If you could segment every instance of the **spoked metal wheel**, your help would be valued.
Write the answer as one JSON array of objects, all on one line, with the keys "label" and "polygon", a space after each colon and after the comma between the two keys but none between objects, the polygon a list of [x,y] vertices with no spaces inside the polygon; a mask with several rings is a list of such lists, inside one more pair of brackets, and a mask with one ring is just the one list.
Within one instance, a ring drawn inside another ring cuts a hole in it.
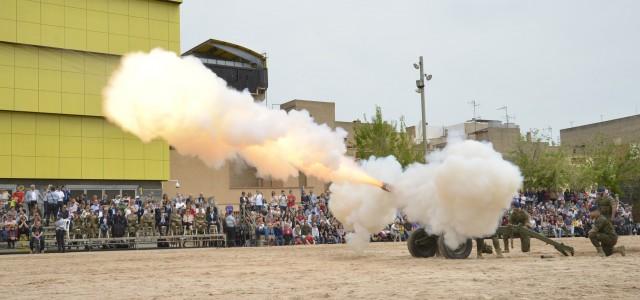
[{"label": "spoked metal wheel", "polygon": [[471,239],[468,239],[462,244],[455,249],[451,249],[447,247],[444,241],[444,236],[440,236],[437,242],[438,248],[439,253],[444,257],[450,259],[463,259],[468,257],[471,253],[473,244]]},{"label": "spoked metal wheel", "polygon": [[407,242],[408,250],[413,257],[422,257],[420,258],[433,257],[438,250],[438,235],[429,235],[424,229],[420,228],[412,232]]}]

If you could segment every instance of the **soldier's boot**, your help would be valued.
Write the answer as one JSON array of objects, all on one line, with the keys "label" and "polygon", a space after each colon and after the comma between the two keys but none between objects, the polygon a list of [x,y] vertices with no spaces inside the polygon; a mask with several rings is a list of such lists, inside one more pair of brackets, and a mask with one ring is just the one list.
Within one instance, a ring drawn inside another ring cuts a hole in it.
[{"label": "soldier's boot", "polygon": [[613,253],[618,253],[622,255],[622,256],[626,256],[626,250],[624,246],[618,246],[613,249]]},{"label": "soldier's boot", "polygon": [[598,256],[603,257],[607,256],[606,255],[604,252],[602,247],[596,247]]},{"label": "soldier's boot", "polygon": [[479,259],[484,259],[482,252],[482,251],[478,252],[477,251],[477,255],[476,258]]}]

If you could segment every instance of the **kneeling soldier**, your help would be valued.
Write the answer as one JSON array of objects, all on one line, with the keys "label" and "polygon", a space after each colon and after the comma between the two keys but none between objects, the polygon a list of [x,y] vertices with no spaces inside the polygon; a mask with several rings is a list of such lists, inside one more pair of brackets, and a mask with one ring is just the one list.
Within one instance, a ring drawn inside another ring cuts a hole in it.
[{"label": "kneeling soldier", "polygon": [[611,222],[601,214],[600,210],[596,205],[590,208],[590,217],[594,220],[592,229],[589,232],[588,236],[592,243],[596,248],[599,256],[609,256],[615,253],[619,253],[623,256],[626,254],[624,246],[614,247],[617,242],[617,235]]}]

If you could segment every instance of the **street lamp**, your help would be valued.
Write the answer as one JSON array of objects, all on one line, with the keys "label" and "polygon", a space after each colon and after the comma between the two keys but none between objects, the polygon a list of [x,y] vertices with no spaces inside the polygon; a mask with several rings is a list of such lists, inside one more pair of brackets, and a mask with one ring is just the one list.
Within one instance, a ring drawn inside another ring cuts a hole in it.
[{"label": "street lamp", "polygon": [[426,123],[426,116],[425,93],[424,89],[425,87],[425,79],[429,82],[432,78],[432,74],[425,74],[423,68],[423,57],[420,55],[418,63],[414,63],[413,65],[415,69],[419,70],[419,78],[416,82],[417,89],[416,90],[417,93],[420,93],[421,97],[421,104],[422,120],[421,118],[422,139],[423,147],[426,155],[428,148],[427,140]]},{"label": "street lamp", "polygon": [[180,182],[179,184],[179,180],[173,180],[169,179],[171,180],[167,180],[167,182],[175,182],[175,188],[177,188],[177,189],[181,187]]}]

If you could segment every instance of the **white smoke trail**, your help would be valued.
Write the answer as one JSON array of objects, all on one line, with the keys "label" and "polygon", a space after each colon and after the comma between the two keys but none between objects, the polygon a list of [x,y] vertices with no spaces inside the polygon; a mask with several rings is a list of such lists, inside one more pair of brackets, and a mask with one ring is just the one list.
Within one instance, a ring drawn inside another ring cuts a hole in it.
[{"label": "white smoke trail", "polygon": [[360,243],[354,246],[358,249],[362,248],[362,240],[368,240],[369,235],[378,231],[393,221],[395,209],[402,209],[410,220],[420,222],[430,233],[444,235],[446,244],[453,249],[468,238],[485,236],[493,233],[504,210],[508,208],[512,197],[521,186],[522,177],[517,167],[503,159],[489,144],[472,141],[450,141],[448,146],[440,152],[435,152],[428,157],[428,164],[414,164],[402,171],[394,158],[370,159],[363,166],[366,171],[391,184],[392,193],[385,193],[374,187],[364,186],[351,183],[339,183],[331,186],[332,196],[330,207],[338,219],[345,223],[346,228],[356,230],[353,234]]},{"label": "white smoke trail", "polygon": [[364,173],[353,160],[345,156],[346,148],[344,144],[346,133],[341,129],[333,130],[325,124],[317,125],[306,111],[292,111],[288,113],[280,110],[271,110],[254,102],[250,94],[228,88],[225,81],[206,68],[199,60],[193,57],[180,58],[173,53],[155,48],[149,53],[132,53],[123,58],[119,69],[115,71],[103,93],[103,110],[107,119],[147,142],[156,138],[163,138],[183,154],[196,156],[212,167],[219,167],[227,160],[240,157],[249,164],[256,167],[259,176],[267,175],[283,180],[291,176],[297,176],[299,170],[309,175],[328,181],[342,181],[347,180],[376,185],[382,185],[379,181]]}]

